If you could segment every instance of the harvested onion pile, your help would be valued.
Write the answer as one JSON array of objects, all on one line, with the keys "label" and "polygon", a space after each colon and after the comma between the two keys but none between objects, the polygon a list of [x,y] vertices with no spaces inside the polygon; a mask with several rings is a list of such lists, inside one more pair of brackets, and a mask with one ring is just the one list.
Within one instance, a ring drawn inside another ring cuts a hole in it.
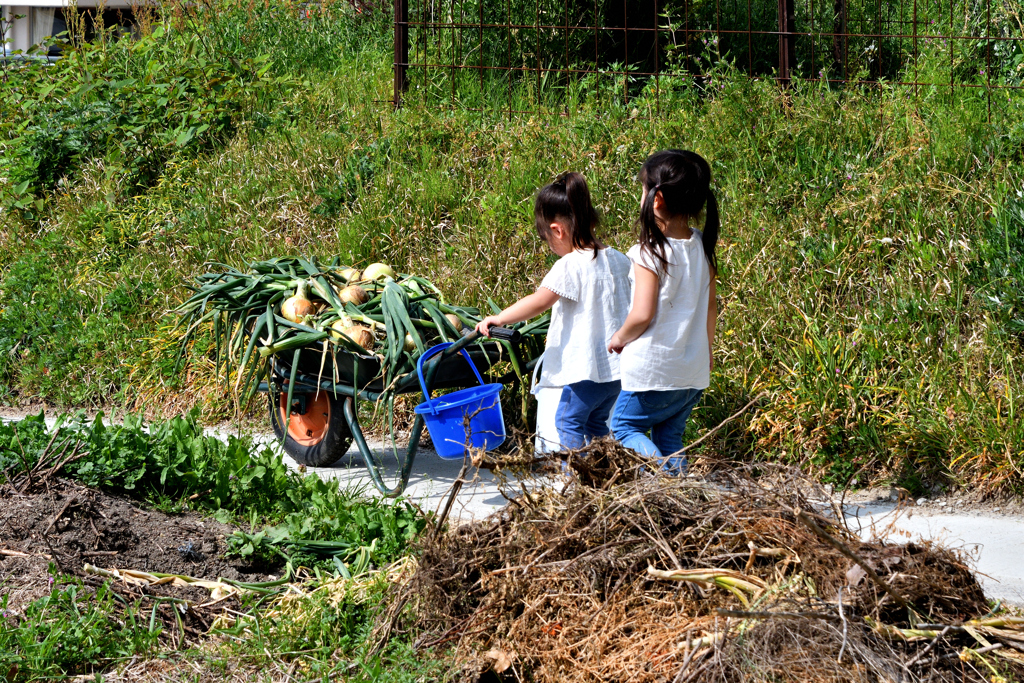
[{"label": "harvested onion pile", "polygon": [[[245,273],[229,267],[199,276],[194,295],[176,309],[186,327],[180,352],[183,356],[197,332],[212,329],[218,374],[223,366],[227,378],[236,372],[235,387],[246,399],[254,393],[267,365],[261,361],[282,352],[311,347],[326,341],[332,350],[380,357],[384,376],[389,380],[414,369],[417,358],[435,342],[458,340],[464,328],[472,328],[480,319],[479,309],[450,305],[430,280],[412,275],[401,275],[385,264],[372,264],[362,271],[338,264],[320,265],[315,260],[292,257],[252,263]],[[547,316],[533,323],[517,327],[539,348],[547,329]]]}]

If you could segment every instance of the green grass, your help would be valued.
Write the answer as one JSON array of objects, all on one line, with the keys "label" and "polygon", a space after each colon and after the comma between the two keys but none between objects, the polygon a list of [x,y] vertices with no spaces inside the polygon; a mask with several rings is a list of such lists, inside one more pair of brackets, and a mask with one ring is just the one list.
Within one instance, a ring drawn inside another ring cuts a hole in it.
[{"label": "green grass", "polygon": [[[270,54],[267,99],[234,116],[231,135],[169,155],[154,183],[140,190],[120,181],[128,171],[112,153],[88,160],[46,200],[42,221],[4,214],[0,249],[5,308],[0,317],[3,397],[10,403],[41,399],[60,406],[123,406],[175,413],[196,405],[211,421],[233,414],[230,393],[215,377],[212,351],[198,342],[182,372],[173,370],[174,322],[166,313],[186,296],[185,283],[212,261],[234,264],[285,254],[338,255],[357,264],[380,260],[433,279],[451,300],[480,306],[488,296],[505,305],[536,287],[553,258],[531,230],[532,193],[562,170],[585,173],[604,219],[601,236],[624,251],[633,243],[638,168],[649,152],[671,145],[695,149],[712,161],[723,214],[717,365],[707,398],[694,414],[694,430],[713,426],[763,390],[770,396],[757,410],[722,433],[708,448],[733,457],[782,459],[814,469],[831,481],[888,479],[918,491],[935,484],[1021,491],[1024,429],[1016,414],[1021,378],[1023,99],[1015,93],[993,92],[991,122],[985,91],[875,87],[830,89],[816,81],[800,81],[788,92],[717,65],[711,88],[702,94],[683,78],[664,77],[659,98],[644,90],[627,107],[602,98],[600,82],[581,82],[571,93],[574,114],[493,114],[434,108],[415,90],[397,113],[388,106],[391,84],[386,25],[341,14],[304,25],[278,7],[259,20],[217,15],[211,54]],[[249,414],[263,420],[261,403]]]},{"label": "green grass", "polygon": [[[291,595],[266,609],[254,612],[249,619],[239,619],[224,635],[220,644],[212,643],[181,655],[204,674],[227,673],[228,666],[245,675],[246,680],[278,680],[282,673],[291,670],[301,680],[319,680],[340,675],[342,679],[359,683],[413,683],[456,680],[461,666],[449,650],[417,648],[412,641],[416,634],[405,633],[395,636],[377,653],[374,631],[378,618],[388,609],[389,586],[380,576],[363,585],[330,580],[303,586],[305,595]],[[174,681],[202,680],[189,666],[175,667]]]},{"label": "green grass", "polygon": [[51,593],[28,604],[23,615],[16,615],[7,610],[7,596],[0,597],[0,667],[4,680],[11,683],[88,674],[126,660],[134,655],[149,651],[156,643],[159,631],[151,628],[145,616],[139,614],[138,604],[122,605],[117,602],[120,598],[105,585],[91,590],[72,577],[60,577],[53,585]]},{"label": "green grass", "polygon": [[327,576],[305,582],[285,596],[253,605],[251,600],[234,611],[233,621],[212,628],[210,637],[184,651],[161,647],[162,621],[151,619],[152,609],[144,609],[138,601],[128,603],[109,583],[92,589],[74,577],[59,575],[55,570],[49,593],[27,605],[21,614],[8,609],[6,596],[0,597],[0,671],[9,683],[115,672],[137,660],[164,660],[171,666],[164,674],[177,681],[208,680],[210,676],[241,675],[252,681],[277,680],[288,670],[305,681],[337,676],[353,682],[400,683],[453,680],[459,666],[448,651],[416,649],[409,634],[394,636],[380,652],[376,651],[374,632],[378,619],[388,607],[389,585],[381,574],[354,583]]},{"label": "green grass", "polygon": [[459,666],[448,651],[416,649],[410,634],[398,634],[377,652],[374,630],[388,608],[389,586],[382,573],[353,582],[325,575],[299,584],[287,593],[258,603],[248,600],[228,615],[230,619],[212,627],[208,637],[188,649],[171,649],[159,640],[165,626],[137,601],[128,603],[108,582],[92,589],[76,578],[59,574],[54,571],[50,592],[27,605],[21,614],[7,607],[7,596],[0,597],[0,669],[9,683],[82,675],[102,675],[122,669],[131,660],[166,659],[172,668],[165,673],[174,680],[187,681],[229,674],[244,675],[247,680],[277,680],[288,670],[308,681],[341,674],[345,680],[381,683],[404,683],[453,680]]}]

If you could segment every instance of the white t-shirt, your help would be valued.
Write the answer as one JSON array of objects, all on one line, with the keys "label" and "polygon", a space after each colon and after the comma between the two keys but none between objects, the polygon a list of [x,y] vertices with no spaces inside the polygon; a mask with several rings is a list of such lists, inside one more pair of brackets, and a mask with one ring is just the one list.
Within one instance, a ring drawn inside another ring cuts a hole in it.
[{"label": "white t-shirt", "polygon": [[607,342],[623,323],[628,312],[631,299],[629,283],[630,260],[618,250],[607,247],[598,251],[595,259],[593,250],[577,250],[560,258],[539,285],[559,295],[553,307],[547,339],[543,370],[539,387],[559,387],[585,380],[604,383],[619,380],[619,359],[607,351]]},{"label": "white t-shirt", "polygon": [[[707,320],[711,279],[710,267],[703,249],[701,232],[693,229],[690,239],[669,239],[664,252],[668,262],[666,273],[659,275],[659,287],[656,313],[649,326],[641,336],[624,347],[620,360],[622,389],[629,391],[673,390],[680,389],[706,389],[710,382],[710,352],[707,335]],[[635,269],[642,266],[658,274],[657,260],[654,256],[642,251],[640,245],[635,245],[626,253],[633,265],[630,274],[631,286],[635,290]]]}]

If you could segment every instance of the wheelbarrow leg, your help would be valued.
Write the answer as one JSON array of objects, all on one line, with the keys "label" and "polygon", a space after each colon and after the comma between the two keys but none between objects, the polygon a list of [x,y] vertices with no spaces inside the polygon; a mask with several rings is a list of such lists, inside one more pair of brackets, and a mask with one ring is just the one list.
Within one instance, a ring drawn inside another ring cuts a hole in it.
[{"label": "wheelbarrow leg", "polygon": [[394,488],[388,488],[385,484],[369,447],[358,423],[354,398],[348,396],[343,403],[344,417],[373,482],[376,488],[386,497],[397,497],[404,491],[408,483],[424,423],[422,416],[417,415],[412,426],[409,444],[407,448],[399,482]]}]

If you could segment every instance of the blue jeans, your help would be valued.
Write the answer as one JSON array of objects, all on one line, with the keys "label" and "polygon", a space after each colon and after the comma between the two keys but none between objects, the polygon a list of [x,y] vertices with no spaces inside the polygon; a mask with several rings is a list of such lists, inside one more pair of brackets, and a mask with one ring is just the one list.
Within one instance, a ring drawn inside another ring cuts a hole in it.
[{"label": "blue jeans", "polygon": [[[687,467],[686,455],[670,457],[682,449],[682,440],[688,418],[703,393],[701,389],[681,389],[664,391],[622,392],[615,409],[612,421],[612,429],[617,439],[626,447],[648,457],[656,458],[662,462],[663,468],[674,474],[684,474]],[[650,430],[650,439],[646,434]]]},{"label": "blue jeans", "polygon": [[619,381],[601,383],[585,380],[564,387],[556,410],[556,427],[562,449],[580,448],[593,439],[609,434],[607,422],[620,391],[621,385]]}]

